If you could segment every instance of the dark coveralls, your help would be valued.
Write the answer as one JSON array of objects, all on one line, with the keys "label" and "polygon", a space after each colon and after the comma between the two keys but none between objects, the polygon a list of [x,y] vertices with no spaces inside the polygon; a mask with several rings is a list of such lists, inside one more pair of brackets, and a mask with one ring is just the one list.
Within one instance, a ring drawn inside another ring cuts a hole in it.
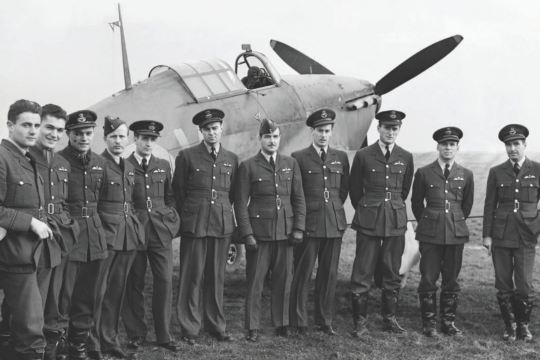
[{"label": "dark coveralls", "polygon": [[215,162],[202,141],[199,145],[183,150],[177,155],[175,172],[173,178],[173,189],[181,219],[180,228],[181,241],[180,248],[179,290],[176,308],[181,330],[184,336],[198,335],[201,325],[199,310],[199,294],[202,285],[204,293],[204,322],[205,330],[211,332],[225,332],[226,322],[223,307],[223,288],[226,263],[232,235],[235,226],[232,205],[234,199],[238,160],[237,156],[221,146]]},{"label": "dark coveralls", "polygon": [[261,297],[265,278],[269,270],[272,270],[272,299],[271,308],[273,327],[289,326],[289,302],[293,268],[293,247],[287,242],[294,229],[304,231],[306,209],[300,169],[296,159],[276,153],[275,170],[260,152],[242,163],[239,169],[235,202],[235,209],[240,239],[251,234],[257,239],[258,250],[246,253],[246,273],[248,285],[246,300],[245,330],[260,329]]},{"label": "dark coveralls", "polygon": [[139,221],[145,229],[145,244],[139,247],[128,278],[128,284],[122,310],[122,318],[129,338],[140,336],[146,339],[148,328],[145,315],[145,300],[144,291],[147,262],[149,260],[153,276],[152,311],[157,344],[172,342],[170,331],[170,322],[172,314],[172,291],[173,257],[172,240],[178,233],[180,222],[172,189],[170,163],[166,160],[157,158],[152,155],[145,171],[133,154],[127,159],[135,168],[135,182],[133,196],[135,207]]},{"label": "dark coveralls", "polygon": [[106,238],[109,253],[99,286],[99,290],[95,306],[94,320],[95,326],[92,330],[87,343],[89,351],[108,351],[113,349],[120,348],[119,335],[119,325],[122,306],[128,275],[135,257],[138,246],[144,243],[144,229],[140,224],[135,214],[133,204],[133,188],[135,180],[135,174],[133,166],[130,162],[122,159],[118,165],[107,149],[101,155],[106,161],[102,186],[97,210],[102,222]]},{"label": "dark coveralls", "polygon": [[305,235],[302,243],[298,245],[294,251],[294,276],[292,284],[290,306],[290,326],[308,326],[307,306],[308,298],[309,282],[315,263],[318,259],[318,266],[315,285],[315,325],[325,326],[332,325],[333,309],[342,239],[343,234],[347,227],[345,212],[343,205],[348,195],[349,179],[349,161],[346,153],[329,147],[324,163],[312,144],[305,149],[292,153],[292,157],[297,160],[302,174],[302,181],[306,204],[306,216]]}]

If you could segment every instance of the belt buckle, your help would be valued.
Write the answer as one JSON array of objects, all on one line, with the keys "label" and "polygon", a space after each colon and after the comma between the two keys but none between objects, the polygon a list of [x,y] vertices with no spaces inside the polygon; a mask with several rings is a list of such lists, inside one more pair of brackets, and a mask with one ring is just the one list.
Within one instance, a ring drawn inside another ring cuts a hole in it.
[{"label": "belt buckle", "polygon": [[387,201],[392,199],[392,193],[390,192],[386,192],[386,195],[385,200],[387,200]]},{"label": "belt buckle", "polygon": [[324,199],[327,200],[329,199],[329,191],[325,190],[323,194],[324,195]]},{"label": "belt buckle", "polygon": [[129,212],[129,206],[127,202],[124,202],[124,211],[125,213]]},{"label": "belt buckle", "polygon": [[152,207],[152,202],[149,198],[146,202],[148,210],[149,209],[153,208]]},{"label": "belt buckle", "polygon": [[450,210],[451,205],[447,200],[445,203],[445,209],[446,211]]},{"label": "belt buckle", "polygon": [[48,214],[54,214],[54,208],[55,208],[53,203],[49,203],[48,206]]},{"label": "belt buckle", "polygon": [[212,194],[211,196],[212,200],[218,199],[217,198],[217,191],[213,189],[212,190]]},{"label": "belt buckle", "polygon": [[282,204],[281,199],[281,198],[276,198],[276,205],[279,210]]},{"label": "belt buckle", "polygon": [[82,207],[81,210],[81,217],[85,218],[89,218],[88,212],[88,208],[86,207]]},{"label": "belt buckle", "polygon": [[515,200],[514,208],[514,212],[518,212],[516,211],[520,209],[520,204],[518,200]]}]

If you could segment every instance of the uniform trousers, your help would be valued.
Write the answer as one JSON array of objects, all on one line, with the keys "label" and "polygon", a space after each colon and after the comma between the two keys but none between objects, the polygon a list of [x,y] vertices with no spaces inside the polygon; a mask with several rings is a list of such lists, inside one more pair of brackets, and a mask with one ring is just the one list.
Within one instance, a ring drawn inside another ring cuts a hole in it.
[{"label": "uniform trousers", "polygon": [[536,250],[535,246],[525,246],[521,243],[519,248],[509,248],[492,246],[492,256],[494,265],[496,281],[495,282],[495,288],[498,290],[497,297],[504,299],[514,295],[516,299],[523,300],[534,301],[535,295],[534,289],[532,284],[533,280],[533,271],[535,259],[535,254]]},{"label": "uniform trousers", "polygon": [[419,245],[421,255],[420,266],[421,279],[418,289],[418,293],[436,293],[438,289],[436,283],[441,273],[442,279],[441,286],[442,292],[457,294],[460,292],[460,287],[457,281],[461,269],[464,244],[450,245],[433,244],[421,241]]},{"label": "uniform trousers", "polygon": [[69,262],[69,254],[61,258],[61,264],[53,268],[52,268],[47,296],[45,304],[44,315],[44,331],[64,331],[68,326],[69,319],[68,314],[62,314],[60,310],[60,300],[63,295],[66,273]]},{"label": "uniform trousers", "polygon": [[293,276],[293,247],[288,244],[288,240],[280,240],[278,241],[258,241],[258,248],[255,252],[246,252],[246,272],[248,288],[247,287],[245,318],[245,330],[252,330],[259,329],[260,325],[261,299],[263,289],[266,276],[269,270],[272,270],[271,309],[272,323],[274,327],[289,326],[289,306],[291,285]]},{"label": "uniform trousers", "polygon": [[38,352],[42,352],[46,344],[43,334],[43,326],[44,322],[42,301],[36,272],[30,273],[12,273],[0,271],[0,286],[4,291],[4,302],[6,306],[5,310],[10,314],[11,319],[10,323],[11,333],[14,338],[15,344],[15,351],[19,354],[30,355]]},{"label": "uniform trousers", "polygon": [[318,260],[318,266],[315,283],[315,325],[325,326],[332,325],[333,309],[342,239],[341,237],[333,238],[313,238],[307,237],[294,250],[294,274],[292,285],[290,303],[290,325],[295,326],[308,326],[308,313],[307,308],[309,287],[309,283],[317,258]]},{"label": "uniform trousers", "polygon": [[172,289],[173,257],[172,242],[164,248],[152,222],[147,223],[146,239],[149,239],[147,250],[138,250],[129,275],[122,311],[122,318],[129,338],[138,337],[146,338],[148,329],[145,313],[145,297],[144,292],[147,264],[149,261],[153,277],[152,308],[156,340],[158,344],[171,342],[170,329],[170,322],[172,314],[172,302],[173,296]]},{"label": "uniform trousers", "polygon": [[226,322],[223,307],[223,293],[226,262],[231,241],[231,237],[217,238],[213,237],[195,238],[182,236],[180,247],[180,261],[178,298],[176,307],[182,335],[198,335],[201,326],[201,322],[198,305],[201,286],[203,287],[204,326],[206,331],[213,332],[223,332],[226,328]]},{"label": "uniform trousers", "polygon": [[356,256],[353,265],[353,270],[351,276],[351,293],[358,294],[367,292],[370,290],[375,269],[379,257],[381,258],[382,268],[382,289],[392,291],[399,291],[401,280],[399,273],[403,253],[405,244],[405,239],[404,235],[387,237],[372,236],[357,232]]},{"label": "uniform trousers", "polygon": [[95,326],[91,329],[87,342],[88,351],[108,351],[116,348],[120,348],[119,335],[119,327],[122,305],[129,273],[137,252],[136,250],[124,250],[118,251],[109,249],[107,259],[105,259],[105,267],[100,281],[98,293],[95,304],[94,319]]}]

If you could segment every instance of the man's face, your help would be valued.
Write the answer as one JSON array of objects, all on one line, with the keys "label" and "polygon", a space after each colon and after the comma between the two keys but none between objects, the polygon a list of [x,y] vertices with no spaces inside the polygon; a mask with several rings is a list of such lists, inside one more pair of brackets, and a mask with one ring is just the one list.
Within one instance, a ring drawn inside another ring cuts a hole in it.
[{"label": "man's face", "polygon": [[200,128],[200,130],[203,136],[204,141],[207,145],[211,146],[219,143],[221,139],[222,131],[222,124],[219,122],[211,122],[213,123],[209,123],[204,126]]},{"label": "man's face", "polygon": [[446,161],[452,161],[455,157],[457,154],[459,150],[459,143],[456,141],[444,141],[442,142],[437,144],[437,151],[438,149],[440,159]]},{"label": "man's face", "polygon": [[321,148],[328,146],[331,136],[332,138],[333,130],[333,126],[332,124],[329,124],[321,126],[315,128],[311,128],[311,134],[313,141],[315,145]]},{"label": "man's face", "polygon": [[52,150],[56,147],[57,143],[61,140],[65,133],[65,125],[66,121],[63,119],[54,117],[50,115],[46,115],[46,117],[42,119],[40,128],[38,136],[38,141],[44,148]]},{"label": "man's face", "polygon": [[127,125],[123,124],[114,131],[110,133],[104,137],[105,142],[110,153],[117,156],[121,156],[124,150],[128,143],[128,130]]},{"label": "man's face", "polygon": [[85,128],[74,129],[68,131],[68,135],[71,146],[77,151],[83,153],[89,151],[93,140],[94,134],[94,127],[87,127]]},{"label": "man's face", "polygon": [[510,159],[515,162],[518,162],[523,159],[526,146],[527,145],[525,140],[519,139],[515,139],[517,140],[512,140],[505,142],[506,151]]},{"label": "man's face", "polygon": [[146,135],[137,135],[134,137],[134,141],[136,146],[136,151],[139,156],[143,157],[151,155],[153,151],[157,138],[156,136]]},{"label": "man's face", "polygon": [[400,131],[400,125],[379,125],[378,124],[377,129],[380,135],[380,141],[386,145],[390,145],[394,143],[395,143],[397,137]]},{"label": "man's face", "polygon": [[28,112],[26,112],[19,115],[14,123],[8,120],[7,124],[9,131],[9,136],[16,144],[22,148],[27,148],[35,145],[37,138],[41,122],[41,118],[39,114]]},{"label": "man's face", "polygon": [[265,134],[261,136],[260,137],[261,148],[264,153],[268,155],[272,155],[276,153],[278,150],[280,142],[280,130],[278,127],[275,131],[270,134]]}]

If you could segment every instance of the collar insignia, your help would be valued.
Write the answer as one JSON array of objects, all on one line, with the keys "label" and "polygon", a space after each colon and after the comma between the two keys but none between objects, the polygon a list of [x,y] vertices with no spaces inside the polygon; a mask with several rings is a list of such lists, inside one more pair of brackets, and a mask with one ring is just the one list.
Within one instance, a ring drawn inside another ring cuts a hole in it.
[{"label": "collar insignia", "polygon": [[83,113],[80,113],[77,119],[78,122],[86,122],[86,118]]},{"label": "collar insignia", "polygon": [[509,133],[511,135],[515,135],[516,134],[516,130],[512,127],[511,126]]},{"label": "collar insignia", "polygon": [[61,167],[57,170],[59,171],[66,172],[69,171],[65,168],[64,167]]},{"label": "collar insignia", "polygon": [[399,161],[395,163],[393,164],[395,165],[406,165],[400,161]]},{"label": "collar insignia", "polygon": [[334,161],[330,163],[333,164],[341,164],[339,165],[343,164],[339,161]]},{"label": "collar insignia", "polygon": [[536,178],[536,176],[534,175],[527,175],[523,178],[525,179],[529,179]]},{"label": "collar insignia", "polygon": [[90,170],[97,170],[102,171],[103,169],[99,166],[95,166]]}]

